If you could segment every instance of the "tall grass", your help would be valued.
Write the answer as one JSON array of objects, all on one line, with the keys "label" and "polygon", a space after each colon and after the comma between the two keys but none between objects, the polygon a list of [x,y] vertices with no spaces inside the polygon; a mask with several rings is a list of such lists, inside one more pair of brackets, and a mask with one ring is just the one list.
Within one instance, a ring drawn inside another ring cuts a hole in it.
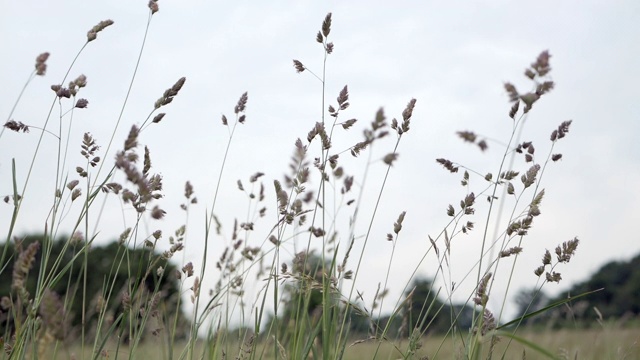
[{"label": "tall grass", "polygon": [[[70,137],[75,112],[87,109],[89,101],[80,97],[88,83],[83,74],[68,83],[68,76],[88,45],[114,24],[111,20],[101,21],[87,33],[87,38],[55,91],[47,117],[39,123],[27,124],[13,119],[13,110],[23,105],[22,92],[8,115],[0,139],[31,131],[40,136],[25,180],[19,184],[14,161],[11,193],[4,200],[14,206],[0,263],[0,270],[13,271],[11,293],[2,298],[4,358],[42,358],[76,343],[71,356],[83,358],[136,357],[140,344],[158,339],[164,358],[210,358],[337,359],[369,342],[367,358],[419,358],[425,336],[442,317],[450,324],[432,357],[448,357],[445,348],[458,347],[460,358],[503,357],[509,346],[494,348],[500,337],[523,342],[516,334],[521,320],[504,319],[504,308],[489,308],[489,297],[501,298],[505,304],[517,275],[515,265],[520,256],[541,256],[525,253],[523,244],[539,215],[545,192],[541,184],[546,168],[563,157],[554,148],[569,132],[571,121],[563,121],[544,142],[522,141],[524,126],[535,104],[553,90],[549,52],[543,51],[524,72],[531,88],[523,93],[510,83],[504,85],[511,102],[504,112],[511,134],[500,142],[467,130],[457,134],[462,140],[476,145],[479,152],[496,145],[501,151],[499,166],[489,171],[467,167],[462,160],[435,159],[463,185],[463,195],[445,208],[443,226],[432,236],[424,234],[430,245],[407,279],[391,276],[391,266],[400,260],[395,255],[407,213],[402,210],[394,220],[377,217],[405,136],[414,136],[411,125],[420,102],[409,98],[403,112],[391,119],[381,107],[364,126],[350,114],[349,88],[345,85],[338,94],[327,94],[327,66],[333,52],[332,14],[326,14],[315,39],[323,51],[320,69],[308,68],[302,61],[293,60],[294,70],[322,87],[318,119],[300,139],[284,139],[295,144],[285,178],[264,184],[265,175],[258,171],[236,186],[247,195],[247,213],[234,223],[226,250],[214,254],[208,244],[225,236],[218,216],[223,174],[234,160],[230,150],[237,132],[250,125],[247,93],[241,94],[230,117],[223,115],[220,124],[229,130],[215,188],[204,216],[204,248],[198,266],[175,256],[192,244],[187,242],[187,221],[170,236],[147,228],[166,214],[157,200],[164,195],[162,176],[153,171],[151,150],[139,142],[149,127],[162,126],[165,108],[178,99],[188,82],[183,76],[163,92],[141,124],[125,124],[123,116],[136,79],[153,15],[159,10],[157,2],[152,0],[143,42],[118,117],[114,119],[112,135],[105,148],[87,131],[81,140]],[[35,180],[30,175],[39,156],[56,163],[54,196],[42,202],[50,209],[41,241],[23,245],[14,230],[18,218],[27,216],[21,206]],[[130,223],[119,235],[119,247],[106,278],[96,279],[88,272],[92,245],[98,240],[117,235],[99,226],[106,198],[118,198]],[[460,286],[451,279],[451,243],[470,233],[477,233],[483,245],[463,281],[475,284],[463,307],[456,307],[453,299]],[[374,297],[367,298],[356,288],[356,280],[367,276],[368,259],[365,250],[385,236],[393,248],[386,261],[387,273]],[[559,244],[554,256],[547,250],[538,269],[531,269],[539,278],[537,288],[562,279],[558,266],[569,262],[579,243],[577,238]],[[417,299],[421,291],[414,286],[418,269],[428,263],[443,287],[429,286],[425,299]],[[113,162],[104,158],[117,143],[115,137],[122,125],[130,129]],[[76,300],[82,302],[81,322],[74,331],[68,327],[71,306]],[[46,75],[48,53],[42,53],[24,88],[36,77]],[[192,184],[186,182],[184,208],[187,220],[196,201]],[[178,301],[169,304],[162,280],[178,283]],[[80,141],[84,165],[69,163],[68,155]],[[498,274],[509,284],[504,294],[492,291]],[[52,253],[54,240],[68,231],[60,255]],[[458,325],[465,309],[473,309],[470,328]],[[58,145],[52,150],[41,147],[43,137],[54,137]],[[388,235],[374,234],[374,224],[389,223]],[[101,281],[100,294],[87,293],[88,282]],[[352,332],[357,321],[368,323],[368,334]],[[118,288],[115,275],[124,271],[130,281]],[[402,288],[402,297],[387,300],[389,288]],[[63,295],[51,290],[69,275]],[[373,168],[383,167],[382,179],[369,179]],[[245,289],[258,287],[256,298],[246,300]],[[555,356],[544,348],[524,343],[545,356]],[[392,313],[384,319],[383,303],[392,303]],[[189,323],[184,328],[179,313],[189,311]],[[28,291],[26,278],[37,278],[35,289]],[[216,284],[208,295],[202,285],[205,280]],[[70,208],[80,209],[77,219],[67,218]],[[344,157],[356,157],[361,165],[351,165]],[[135,249],[149,249],[145,256],[135,256]],[[248,238],[257,239],[261,246],[248,246]],[[38,253],[41,258],[38,269],[31,268]],[[3,162],[11,159],[11,151],[3,151]],[[275,213],[272,221],[265,215]]]}]

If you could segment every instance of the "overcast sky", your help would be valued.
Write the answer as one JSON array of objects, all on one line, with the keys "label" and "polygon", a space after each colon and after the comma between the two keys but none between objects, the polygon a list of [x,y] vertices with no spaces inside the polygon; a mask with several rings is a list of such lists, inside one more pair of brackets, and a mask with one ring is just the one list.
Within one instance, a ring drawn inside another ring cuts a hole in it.
[{"label": "overcast sky", "polygon": [[[547,190],[541,214],[523,243],[524,251],[517,263],[512,293],[537,282],[532,270],[540,264],[543,252],[577,236],[582,243],[570,265],[559,268],[564,281],[544,287],[553,294],[587,277],[607,261],[628,259],[640,252],[640,240],[635,229],[640,222],[640,107],[639,103],[640,3],[636,1],[550,1],[528,2],[495,0],[470,2],[398,1],[257,2],[159,1],[160,11],[154,15],[136,79],[110,153],[102,157],[110,163],[132,124],[141,124],[159,96],[181,76],[188,78],[182,91],[166,109],[166,119],[144,132],[139,142],[150,147],[154,171],[163,174],[166,196],[159,203],[168,213],[165,220],[149,222],[148,230],[162,229],[167,236],[186,221],[180,208],[185,180],[193,183],[199,203],[191,209],[185,261],[198,262],[203,246],[205,212],[210,207],[228,135],[219,118],[233,115],[233,108],[243,91],[249,93],[246,124],[237,129],[221,185],[222,194],[215,210],[229,239],[234,218],[246,219],[247,199],[234,184],[257,171],[264,172],[269,213],[249,240],[249,246],[259,246],[276,219],[272,181],[285,175],[296,137],[304,138],[321,114],[321,85],[310,73],[296,74],[291,59],[298,59],[317,74],[322,72],[323,49],[314,39],[327,12],[334,13],[330,39],[336,46],[327,63],[327,100],[332,104],[342,87],[348,84],[351,105],[342,116],[361,120],[350,132],[337,131],[336,148],[360,141],[362,128],[372,120],[377,109],[382,106],[389,117],[399,117],[410,98],[417,98],[411,130],[401,141],[398,161],[393,167],[356,284],[369,306],[378,284],[384,281],[392,246],[385,238],[401,210],[407,213],[391,267],[389,309],[430,244],[427,236],[436,237],[449,220],[445,213],[448,204],[458,204],[467,191],[459,185],[462,174],[449,174],[434,161],[443,156],[482,173],[496,172],[504,147],[493,141],[485,154],[456,138],[455,131],[471,130],[506,143],[513,121],[507,116],[510,106],[502,85],[509,80],[524,91],[530,87],[522,72],[544,50],[549,50],[555,89],[536,104],[527,121],[522,140],[533,140],[540,157],[548,152],[550,134],[562,121],[573,119],[570,133],[554,149],[565,156],[546,170],[541,186]],[[86,32],[101,20],[111,19],[116,22],[90,43],[72,69],[67,81],[85,73],[89,84],[79,94],[90,101],[87,109],[75,111],[66,174],[75,179],[75,166],[82,164],[79,148],[83,132],[91,132],[105,151],[123,103],[144,35],[148,12],[145,1],[101,1],[17,2],[2,0],[0,15],[0,47],[2,51],[0,111],[5,121],[39,53],[50,51],[47,75],[33,80],[11,118],[34,127],[28,135],[5,131],[0,139],[0,194],[11,195],[11,158],[16,160],[18,186],[22,188],[40,133],[35,127],[43,126],[54,96],[48,86],[59,83],[86,39]],[[43,231],[53,193],[57,143],[51,135],[44,136],[14,235]],[[449,287],[452,280],[460,287],[453,299],[466,300],[475,284],[475,274],[465,279],[478,257],[487,202],[481,201],[475,218],[476,228],[470,235],[456,237],[452,243],[451,274],[437,279],[439,286]],[[97,241],[107,243],[131,224],[133,212],[111,197],[97,227]],[[379,159],[393,148],[391,137],[375,147],[357,235],[363,235],[384,169]],[[503,262],[489,307],[499,310],[511,261]],[[341,158],[359,183],[368,154],[352,162],[346,153]],[[0,230],[6,235],[12,214],[11,204],[0,204]],[[437,266],[433,252],[418,269],[419,275],[434,276]],[[217,238],[211,240],[211,258],[217,260],[228,240]],[[57,133],[59,108],[55,107],[47,129]],[[479,177],[472,177],[471,190],[478,192],[486,185]],[[61,233],[73,226],[73,210],[61,225]],[[347,245],[346,230],[340,231],[341,250]],[[520,158],[514,168],[527,169]],[[353,210],[346,208],[339,214],[346,217]],[[219,274],[211,268],[210,280]]]}]

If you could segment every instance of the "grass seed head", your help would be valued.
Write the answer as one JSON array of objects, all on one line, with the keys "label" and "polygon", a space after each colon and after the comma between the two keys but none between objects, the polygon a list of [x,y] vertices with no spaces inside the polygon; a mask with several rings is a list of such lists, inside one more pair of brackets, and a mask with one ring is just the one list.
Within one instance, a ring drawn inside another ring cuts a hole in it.
[{"label": "grass seed head", "polygon": [[100,22],[91,29],[87,34],[87,42],[91,42],[97,38],[97,34],[103,30],[107,27],[115,23],[113,21],[109,19],[110,20],[105,20]]},{"label": "grass seed head", "polygon": [[323,37],[326,39],[330,33],[331,29],[332,15],[332,13],[328,13],[325,18],[322,24],[322,29],[321,29]]},{"label": "grass seed head", "polygon": [[44,52],[39,55],[36,59],[35,67],[36,71],[36,75],[43,76],[45,75],[47,69],[47,65],[46,62],[48,59],[50,55],[48,52]]},{"label": "grass seed head", "polygon": [[150,0],[148,4],[148,6],[150,10],[152,15],[159,11],[158,0]]}]

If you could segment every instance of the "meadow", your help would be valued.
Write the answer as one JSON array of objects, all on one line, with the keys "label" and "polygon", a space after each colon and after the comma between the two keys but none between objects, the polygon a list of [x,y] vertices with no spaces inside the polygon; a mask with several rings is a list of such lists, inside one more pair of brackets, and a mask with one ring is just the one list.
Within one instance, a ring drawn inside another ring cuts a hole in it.
[{"label": "meadow", "polygon": [[[637,342],[639,337],[637,327],[627,328],[608,326],[610,327],[586,330],[582,329],[535,331],[524,330],[520,335],[525,339],[553,352],[560,359],[640,359],[640,347]],[[423,338],[421,347],[416,354],[416,358],[430,358],[455,359],[464,358],[464,348],[461,343],[450,338],[436,335]],[[381,358],[386,359],[397,359],[402,358],[402,353],[389,343],[383,343],[378,347],[377,342],[367,342],[355,344],[356,340],[346,348],[343,359],[350,360]],[[494,357],[510,359],[545,359],[549,358],[519,344],[510,344],[506,341],[499,343],[494,350]],[[162,345],[153,340],[141,346],[136,353],[136,358],[168,358],[168,354],[162,350]],[[127,345],[118,350],[115,345],[109,344],[100,358],[114,358],[117,351],[125,359],[129,354]],[[58,349],[56,359],[68,359],[74,353],[80,353],[78,345]],[[276,359],[267,348],[270,344],[259,344],[255,351],[265,356],[258,356],[263,359]],[[227,358],[243,358],[239,351],[241,344],[234,344],[235,351],[227,354]],[[408,345],[405,340],[397,343],[400,348]],[[482,357],[487,357],[489,351],[485,351]],[[181,355],[176,351],[174,357]],[[50,353],[55,353],[53,347]]]},{"label": "meadow", "polygon": [[[527,329],[521,324],[590,294],[585,293],[537,307],[536,296],[547,284],[562,282],[562,273],[579,249],[579,237],[559,240],[556,246],[541,253],[527,253],[523,244],[541,215],[545,200],[544,175],[549,166],[560,166],[563,155],[557,147],[570,133],[572,120],[559,121],[544,138],[529,141],[524,126],[538,104],[553,92],[551,52],[544,50],[527,65],[521,79],[502,85],[508,99],[503,110],[508,137],[499,140],[465,129],[452,136],[481,153],[498,148],[497,168],[477,169],[443,157],[432,159],[461,186],[448,203],[440,204],[443,225],[432,235],[425,234],[426,250],[408,278],[396,279],[389,269],[403,259],[393,256],[403,234],[406,210],[391,219],[379,219],[380,204],[399,156],[403,139],[414,134],[412,124],[423,100],[407,98],[398,114],[387,113],[384,108],[372,109],[367,120],[352,118],[348,84],[334,94],[325,89],[331,57],[341,36],[334,34],[332,13],[319,17],[316,32],[308,37],[322,52],[319,68],[306,67],[306,61],[291,59],[291,71],[318,82],[322,89],[315,118],[297,139],[285,139],[293,146],[281,157],[289,162],[281,179],[271,179],[259,170],[236,182],[231,190],[220,180],[238,155],[230,150],[242,128],[251,126],[251,95],[246,91],[220,115],[218,125],[227,135],[211,197],[199,195],[189,181],[184,183],[181,215],[163,209],[162,200],[167,194],[162,178],[173,169],[155,169],[154,148],[146,144],[147,134],[173,116],[169,110],[192,80],[180,76],[159,90],[144,119],[132,122],[124,113],[154,17],[161,9],[161,3],[150,0],[144,39],[118,115],[105,125],[113,128],[110,139],[97,139],[74,118],[78,112],[90,111],[92,99],[83,98],[91,84],[91,74],[76,74],[75,64],[87,47],[98,46],[101,37],[118,23],[106,18],[88,30],[85,41],[62,80],[51,84],[51,107],[43,120],[14,119],[14,111],[29,104],[22,94],[37,79],[47,75],[49,53],[41,52],[0,133],[0,144],[11,136],[38,136],[30,164],[17,163],[13,154],[3,147],[2,164],[12,167],[10,183],[2,183],[5,203],[12,208],[0,261],[1,297],[2,359],[40,358],[277,359],[333,359],[628,358],[639,358],[637,327],[602,326],[589,329]],[[46,157],[56,168],[45,178],[54,184],[49,196],[40,203],[48,212],[40,235],[17,234],[15,229],[20,220],[32,214],[21,206],[33,187],[41,187],[42,175],[31,176],[37,156]],[[508,318],[504,308],[490,306],[489,298],[506,300],[521,275],[514,270],[520,256],[541,259],[526,275],[538,278],[533,296],[517,316]],[[453,300],[458,288],[451,276],[451,244],[472,234],[482,245],[464,280],[473,284],[463,304]],[[244,193],[247,205],[231,224],[223,224],[219,215],[227,212],[220,199],[231,191]],[[358,279],[367,277],[367,267],[380,264],[388,269],[375,294],[364,294],[355,286]],[[100,223],[107,200],[117,203],[125,226],[117,229]],[[378,241],[387,241],[392,249],[383,257],[370,258],[365,250]],[[159,229],[166,216],[185,217],[184,225],[170,231]],[[190,239],[189,217],[201,219],[203,239]],[[418,269],[427,265],[444,285],[418,277]],[[182,256],[196,240],[204,243],[195,260]],[[181,146],[194,164],[209,155]],[[389,287],[403,288],[399,299],[388,299]],[[226,244],[223,252],[214,252],[208,247],[216,241]],[[203,214],[191,209],[201,202],[208,204]],[[379,223],[388,225],[385,234],[373,233]],[[237,151],[252,153],[260,150],[246,145]],[[104,247],[106,239],[118,240]],[[82,136],[73,137],[79,127]]]}]

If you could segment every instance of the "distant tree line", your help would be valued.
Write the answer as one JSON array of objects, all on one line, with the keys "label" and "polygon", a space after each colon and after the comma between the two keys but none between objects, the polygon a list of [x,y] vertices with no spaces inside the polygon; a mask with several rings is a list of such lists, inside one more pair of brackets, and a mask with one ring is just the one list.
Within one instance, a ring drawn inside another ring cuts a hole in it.
[{"label": "distant tree line", "polygon": [[544,293],[529,289],[521,291],[516,300],[519,315],[537,310],[555,302],[582,294],[591,291],[595,292],[567,303],[528,320],[527,323],[544,324],[552,326],[561,326],[568,322],[581,326],[590,326],[596,324],[600,321],[620,320],[637,318],[640,314],[640,254],[628,261],[612,261],[604,265],[588,279],[572,286],[569,290],[565,291],[554,297],[549,297]]},{"label": "distant tree line", "polygon": [[[555,297],[550,297],[543,292],[532,289],[521,290],[515,299],[518,316],[540,310],[552,303],[591,291],[602,289],[593,293],[544,312],[523,322],[527,324],[535,324],[555,327],[566,326],[569,321],[574,326],[590,326],[602,321],[636,318],[640,315],[640,254],[629,261],[613,261],[603,266],[590,279],[577,284]],[[352,335],[357,337],[378,336],[386,329],[385,337],[406,337],[412,332],[443,334],[449,332],[454,326],[460,331],[470,331],[474,317],[479,315],[478,308],[463,304],[454,304],[441,300],[437,295],[437,288],[429,278],[416,278],[404,293],[404,302],[397,313],[378,317],[371,311],[363,311],[365,304],[352,304],[347,317],[349,330]],[[285,331],[286,326],[298,316],[301,309],[309,315],[309,319],[318,321],[322,310],[322,296],[318,287],[314,287],[299,281],[294,281],[285,290],[284,307],[278,313],[280,331]],[[320,256],[312,255],[305,260],[305,268],[296,269],[304,278],[321,283],[319,271],[322,267]],[[267,328],[273,323],[274,318],[267,324]],[[330,264],[326,263],[325,268],[329,268]],[[336,305],[344,308],[344,304]]]},{"label": "distant tree line", "polygon": [[[48,277],[52,272],[55,259],[61,258],[55,273],[59,274],[64,267],[71,264],[53,284],[45,290],[38,311],[43,320],[57,319],[55,335],[59,340],[78,337],[84,319],[87,337],[95,334],[101,313],[103,331],[122,313],[125,306],[130,306],[129,310],[138,312],[135,316],[141,316],[156,292],[157,322],[168,322],[170,327],[178,315],[177,337],[185,336],[188,329],[188,321],[178,307],[180,283],[176,276],[176,267],[149,248],[129,248],[117,242],[102,245],[92,244],[87,252],[80,252],[84,245],[83,241],[68,244],[65,250],[65,243],[74,240],[67,237],[62,237],[47,244],[42,236],[31,235],[0,245],[0,252],[5,252],[4,261],[0,266],[0,324],[5,334],[12,331],[18,311],[28,311],[24,299],[33,300],[39,275]],[[20,257],[28,249],[36,249],[30,268],[26,273],[21,285],[17,287],[15,266],[21,266]],[[41,269],[44,251],[49,254],[45,269]],[[153,323],[146,328],[161,328]],[[127,322],[129,317],[124,317],[123,322]],[[126,338],[128,333],[120,334]],[[136,289],[132,295],[131,288]]]},{"label": "distant tree line", "polygon": [[[332,310],[338,313],[336,326],[340,326],[343,316],[341,312],[347,310],[347,327],[351,337],[361,338],[376,337],[407,337],[413,332],[417,331],[423,334],[445,334],[455,327],[467,331],[471,328],[474,314],[473,307],[462,304],[453,304],[442,301],[437,294],[437,288],[429,278],[416,278],[410,285],[403,296],[403,301],[397,313],[378,316],[377,309],[367,309],[367,305],[353,303],[348,306],[338,297],[330,298],[333,303]],[[313,253],[293,261],[293,268],[286,271],[290,279],[284,289],[284,299],[278,311],[278,319],[271,318],[265,326],[267,330],[277,325],[279,334],[288,333],[287,328],[294,328],[292,324],[302,318],[308,323],[306,326],[310,332],[318,326],[323,309],[321,288],[322,280],[322,258],[318,255]],[[378,295],[375,306],[381,302],[383,296]],[[325,270],[331,267],[330,261],[326,259]]]}]

